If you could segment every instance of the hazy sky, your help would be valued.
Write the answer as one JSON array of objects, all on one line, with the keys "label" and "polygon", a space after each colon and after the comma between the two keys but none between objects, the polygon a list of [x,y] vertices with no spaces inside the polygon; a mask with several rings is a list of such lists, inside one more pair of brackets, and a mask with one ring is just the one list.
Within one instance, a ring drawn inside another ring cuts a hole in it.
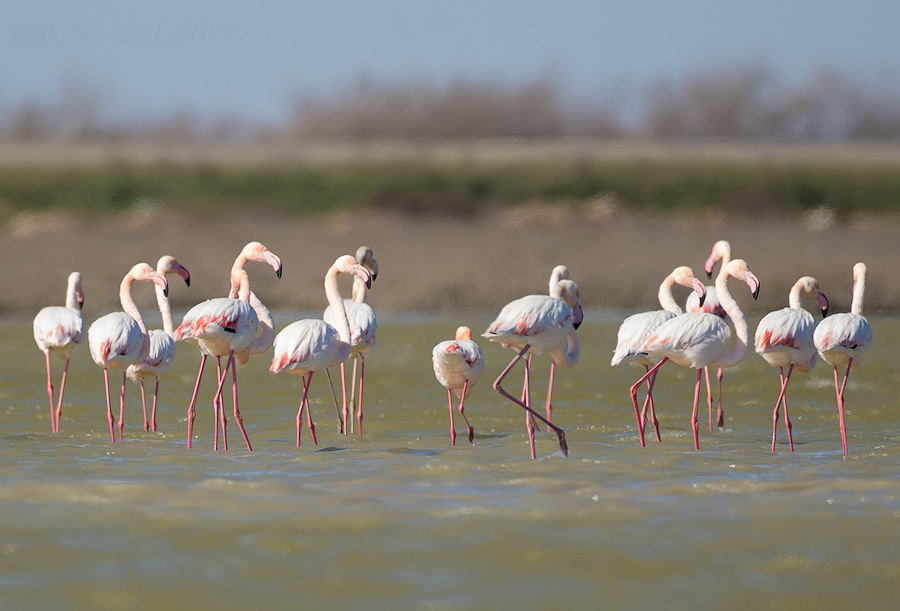
[{"label": "hazy sky", "polygon": [[871,77],[900,71],[900,2],[894,0],[833,1],[829,0],[630,0],[616,3],[593,0],[444,0],[327,0],[316,2],[278,0],[236,3],[228,0],[179,0],[76,2],[69,0],[15,0],[4,5],[0,41],[0,107],[28,100],[56,100],[64,79],[84,81],[104,93],[103,109],[114,115],[158,114],[186,108],[209,114],[236,113],[253,119],[276,120],[286,113],[288,95],[295,90],[331,92],[365,74],[392,80],[423,76],[439,83],[457,77],[494,78],[513,85],[552,72],[574,91],[586,94],[614,81],[636,84],[729,64],[762,62],[786,78],[802,79],[824,66]]}]

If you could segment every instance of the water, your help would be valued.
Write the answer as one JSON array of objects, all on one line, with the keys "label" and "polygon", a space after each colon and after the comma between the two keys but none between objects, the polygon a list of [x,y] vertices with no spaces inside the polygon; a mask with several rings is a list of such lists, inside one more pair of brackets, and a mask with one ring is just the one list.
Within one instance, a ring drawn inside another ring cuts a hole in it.
[{"label": "water", "polygon": [[[83,346],[72,361],[60,433],[51,436],[42,355],[32,342],[30,318],[0,319],[0,608],[134,609],[149,608],[354,608],[389,609],[558,608],[705,609],[894,608],[900,579],[900,415],[894,349],[900,338],[900,319],[870,316],[876,339],[861,369],[851,375],[846,395],[850,455],[842,456],[831,371],[821,364],[811,375],[794,375],[789,392],[796,452],[789,453],[782,423],[776,453],[770,453],[771,409],[778,390],[777,373],[754,354],[725,376],[726,427],[711,432],[701,427],[701,451],[694,451],[688,422],[693,383],[688,370],[663,368],[656,386],[663,440],[640,449],[627,389],[640,370],[608,367],[620,315],[593,312],[580,330],[583,352],[576,368],[558,373],[554,421],[566,430],[571,455],[564,459],[553,435],[538,434],[536,462],[529,459],[521,409],[504,402],[489,385],[513,354],[481,340],[488,369],[466,404],[477,442],[469,446],[459,417],[457,447],[450,448],[446,396],[431,372],[430,347],[451,336],[460,322],[482,330],[489,317],[381,317],[377,347],[367,366],[365,437],[340,437],[324,378],[312,381],[319,447],[304,428],[301,448],[295,448],[293,423],[299,396],[297,378],[266,372],[271,355],[239,369],[241,407],[254,452],[247,452],[232,421],[229,428],[229,451],[212,452],[211,375],[203,383],[192,451],[185,448],[185,413],[199,358],[192,346],[181,345],[172,372],[162,381],[158,433],[144,433],[137,388],[129,382],[125,443],[109,444],[101,372]],[[534,396],[546,391],[547,357],[535,365]],[[519,371],[510,377],[510,389],[522,383]]]}]

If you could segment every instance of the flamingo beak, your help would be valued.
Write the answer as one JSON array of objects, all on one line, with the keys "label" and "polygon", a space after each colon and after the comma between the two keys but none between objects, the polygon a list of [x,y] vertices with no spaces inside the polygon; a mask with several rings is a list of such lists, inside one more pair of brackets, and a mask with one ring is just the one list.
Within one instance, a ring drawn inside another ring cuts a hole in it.
[{"label": "flamingo beak", "polygon": [[713,270],[717,261],[715,254],[711,254],[705,262],[704,267],[708,279],[711,279]]},{"label": "flamingo beak", "polygon": [[79,309],[83,309],[84,297],[83,291],[79,290],[77,291],[76,292],[76,298],[78,305]]},{"label": "flamingo beak", "polygon": [[744,280],[748,285],[752,293],[754,300],[758,298],[760,287],[759,281],[752,272],[746,269],[744,276]]},{"label": "flamingo beak", "polygon": [[270,265],[275,271],[277,278],[280,279],[282,278],[282,261],[277,255],[267,250],[262,253],[263,255],[264,261]]},{"label": "flamingo beak", "polygon": [[829,306],[829,302],[827,298],[823,292],[819,291],[817,298],[818,302],[820,306],[823,318],[827,317]]},{"label": "flamingo beak", "polygon": [[702,307],[705,301],[707,292],[706,288],[700,280],[695,277],[691,277],[691,283],[692,287],[699,297],[699,305]]},{"label": "flamingo beak", "polygon": [[177,267],[177,272],[185,281],[187,286],[190,287],[190,275],[188,270],[180,264],[177,264],[176,269]]},{"label": "flamingo beak", "polygon": [[164,276],[154,271],[150,273],[150,279],[157,285],[162,288],[165,296],[168,297],[168,284]]},{"label": "flamingo beak", "polygon": [[582,306],[577,302],[573,312],[573,327],[577,330],[583,321],[583,311]]},{"label": "flamingo beak", "polygon": [[373,257],[371,264],[368,268],[371,274],[371,279],[373,283],[377,279],[378,271],[378,266],[377,262]]},{"label": "flamingo beak", "polygon": [[367,269],[363,266],[359,264],[355,264],[354,269],[355,273],[365,282],[367,289],[370,289],[372,284],[372,276]]}]

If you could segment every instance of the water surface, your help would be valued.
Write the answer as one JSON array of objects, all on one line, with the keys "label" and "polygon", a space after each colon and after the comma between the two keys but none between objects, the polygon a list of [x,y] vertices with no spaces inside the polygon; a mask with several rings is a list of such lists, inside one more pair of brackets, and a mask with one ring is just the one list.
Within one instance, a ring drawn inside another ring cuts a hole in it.
[{"label": "water surface", "polygon": [[[701,450],[694,451],[688,424],[694,381],[689,370],[662,368],[656,391],[664,440],[640,447],[627,389],[640,372],[634,367],[609,368],[620,313],[592,312],[581,329],[582,358],[575,368],[558,372],[553,420],[566,430],[571,455],[563,458],[553,435],[538,434],[538,460],[530,461],[522,411],[493,393],[491,382],[513,354],[481,340],[488,368],[466,405],[477,438],[471,446],[457,417],[458,445],[450,448],[446,394],[431,372],[430,349],[464,323],[483,330],[490,317],[381,316],[377,346],[368,363],[363,437],[341,437],[324,377],[312,380],[318,447],[304,428],[301,448],[294,446],[294,419],[299,398],[298,378],[267,373],[271,353],[239,369],[241,408],[254,451],[250,454],[230,421],[228,451],[212,451],[211,368],[202,385],[193,450],[185,447],[186,409],[200,357],[192,346],[180,345],[174,368],[161,384],[159,433],[142,431],[138,388],[129,382],[124,443],[109,444],[102,374],[84,346],[72,359],[60,434],[50,434],[43,356],[32,343],[30,318],[0,319],[0,608],[288,608],[457,609],[486,608],[658,608],[693,609],[894,608],[900,586],[900,376],[894,366],[900,319],[870,316],[876,341],[846,390],[849,456],[842,456],[831,370],[821,363],[812,374],[793,376],[788,398],[794,427],[795,453],[789,452],[782,423],[776,453],[770,452],[772,406],[778,390],[778,374],[754,354],[725,375],[725,428],[701,432]],[[536,361],[532,391],[538,404],[546,388],[547,357]],[[520,369],[509,377],[510,389],[522,384]],[[281,314],[279,328],[296,316]]]}]

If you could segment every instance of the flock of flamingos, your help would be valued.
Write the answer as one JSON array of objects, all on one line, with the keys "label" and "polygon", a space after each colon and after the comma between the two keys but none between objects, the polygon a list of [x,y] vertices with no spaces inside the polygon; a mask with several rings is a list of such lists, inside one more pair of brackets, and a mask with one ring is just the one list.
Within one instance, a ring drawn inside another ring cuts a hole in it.
[{"label": "flock of flamingos", "polygon": [[[239,408],[236,365],[275,346],[270,371],[301,376],[302,394],[296,418],[296,442],[299,447],[304,413],[311,438],[316,441],[308,394],[313,374],[333,367],[341,365],[342,407],[334,395],[342,434],[354,425],[350,405],[356,409],[356,424],[361,436],[365,357],[375,344],[376,316],[367,302],[367,291],[379,270],[370,247],[360,247],[355,256],[341,255],[325,274],[325,293],[329,305],[322,318],[295,321],[276,334],[271,313],[252,291],[245,265],[249,260],[269,264],[281,278],[282,260],[259,242],[251,242],[238,254],[230,273],[231,289],[227,297],[209,299],[189,309],[178,328],[173,325],[166,275],[178,274],[190,285],[190,272],[169,255],[160,258],[156,269],[139,262],[125,275],[120,286],[121,310],[95,320],[86,333],[92,358],[104,371],[110,439],[115,444],[115,421],[110,394],[109,369],[122,370],[118,426],[122,441],[126,376],[141,385],[145,428],[155,430],[159,378],[172,364],[177,340],[196,344],[202,360],[189,406],[187,448],[191,447],[198,391],[207,357],[217,357],[217,387],[213,400],[216,421],[214,447],[218,450],[220,424],[224,449],[228,448],[223,389],[231,372],[233,414],[248,449],[252,450]],[[728,288],[729,278],[745,282],[756,299],[760,283],[743,259],[731,259],[731,248],[727,241],[716,242],[704,267],[708,276],[721,261],[714,286],[705,286],[687,266],[678,267],[663,280],[658,293],[662,310],[631,315],[621,323],[611,366],[627,363],[645,368],[644,373],[629,390],[642,446],[648,422],[661,439],[652,394],[658,371],[667,361],[696,370],[692,420],[694,447],[699,449],[698,407],[704,370],[712,429],[712,393],[708,371],[715,367],[719,388],[718,423],[722,424],[721,391],[722,369],[735,366],[747,355],[750,341],[748,322]],[[556,364],[568,369],[577,362],[580,350],[577,331],[583,317],[578,288],[563,265],[552,271],[548,295],[529,295],[506,304],[481,336],[517,352],[492,385],[497,392],[525,410],[531,457],[535,458],[536,419],[557,435],[562,453],[568,454],[565,432],[551,422],[551,398]],[[858,262],[853,269],[852,312],[828,315],[828,300],[813,277],[803,276],[791,288],[788,307],[767,314],[758,324],[753,343],[755,351],[780,372],[780,389],[773,412],[772,452],[781,407],[792,452],[792,429],[785,397],[792,371],[809,372],[819,357],[833,367],[843,452],[847,453],[844,413],[844,392],[849,372],[857,368],[874,335],[862,312],[866,273],[866,265]],[[85,337],[85,323],[80,311],[83,302],[82,275],[74,271],[68,278],[66,306],[44,307],[34,319],[34,340],[45,355],[52,432],[58,432],[69,359]],[[435,376],[448,392],[451,444],[455,444],[453,393],[459,398],[458,410],[465,420],[470,443],[475,437],[464,411],[464,401],[484,370],[483,356],[468,327],[461,326],[454,337],[435,346],[432,353]],[[148,331],[130,293],[135,282],[154,283],[164,329]],[[531,356],[549,353],[551,365],[544,415],[532,408],[530,397]],[[503,389],[502,381],[524,356],[524,385],[518,397]],[[56,402],[51,375],[51,352],[65,361]],[[339,274],[353,275],[352,299],[341,299],[338,283]],[[693,289],[683,311],[672,295],[674,283]],[[815,299],[824,319],[820,323],[801,306],[801,295]],[[156,378],[151,414],[148,421],[144,385],[145,378]],[[354,361],[349,404],[344,366],[351,357]],[[734,325],[736,344],[729,348],[732,333],[726,318]],[[646,394],[639,408],[638,390],[646,384]]]}]

